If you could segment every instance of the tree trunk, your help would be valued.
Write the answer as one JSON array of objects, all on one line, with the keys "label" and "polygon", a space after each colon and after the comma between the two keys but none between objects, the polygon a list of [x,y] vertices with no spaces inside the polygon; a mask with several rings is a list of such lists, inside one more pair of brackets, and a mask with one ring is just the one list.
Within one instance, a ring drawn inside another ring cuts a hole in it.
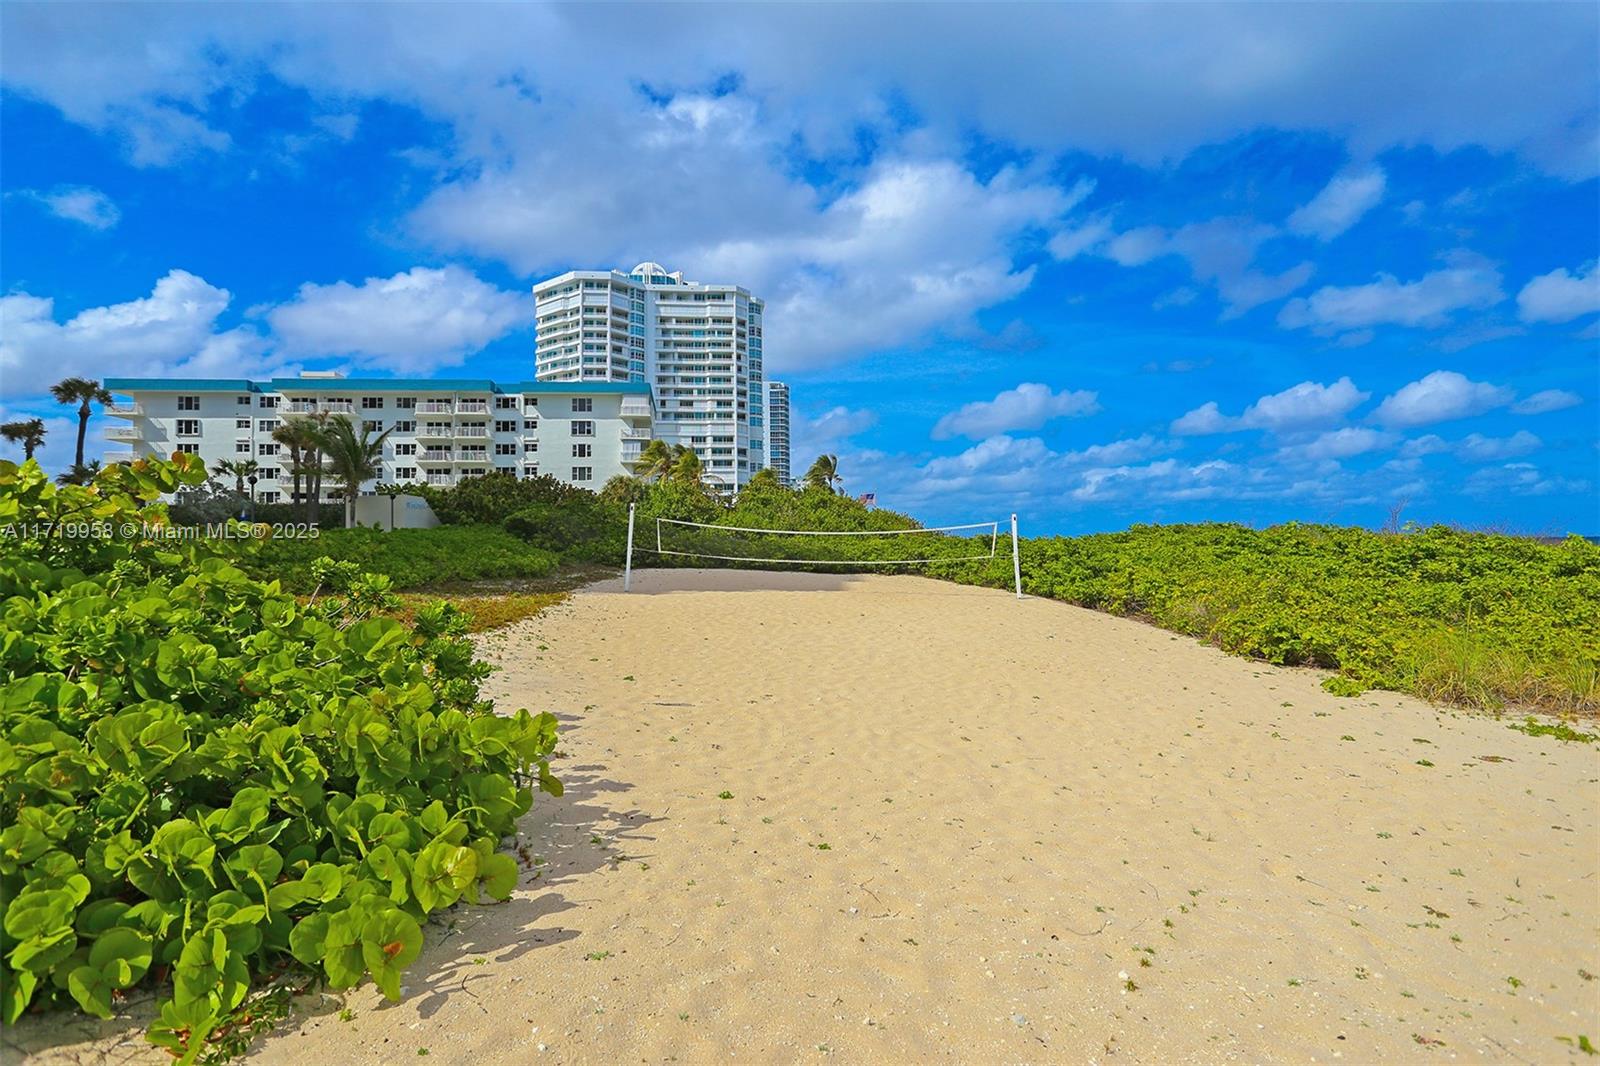
[{"label": "tree trunk", "polygon": [[84,400],[81,404],[78,412],[79,420],[76,449],[76,467],[81,467],[84,463],[85,440],[87,427],[92,411],[88,400]]},{"label": "tree trunk", "polygon": [[353,528],[355,524],[355,509],[356,497],[354,493],[347,493],[346,497],[345,520],[345,529]]}]

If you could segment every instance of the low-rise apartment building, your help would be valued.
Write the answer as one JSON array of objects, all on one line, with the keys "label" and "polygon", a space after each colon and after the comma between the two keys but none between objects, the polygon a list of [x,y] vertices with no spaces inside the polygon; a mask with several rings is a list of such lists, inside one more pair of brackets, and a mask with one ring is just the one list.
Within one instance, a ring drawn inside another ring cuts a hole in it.
[{"label": "low-rise apartment building", "polygon": [[[369,493],[377,482],[453,485],[463,478],[499,471],[525,478],[545,474],[581,487],[597,489],[612,475],[633,473],[644,445],[651,437],[655,410],[650,387],[645,382],[497,382],[473,379],[359,379],[312,373],[257,382],[244,379],[107,379],[103,385],[118,398],[105,412],[126,422],[108,429],[107,439],[126,448],[105,453],[106,463],[184,451],[202,456],[209,468],[222,460],[252,460],[258,463],[256,497],[263,502],[288,501],[294,480],[287,450],[271,435],[285,419],[342,413],[378,431],[390,430],[384,442],[380,476],[362,488]],[[324,481],[326,500],[338,499],[336,487]]]}]

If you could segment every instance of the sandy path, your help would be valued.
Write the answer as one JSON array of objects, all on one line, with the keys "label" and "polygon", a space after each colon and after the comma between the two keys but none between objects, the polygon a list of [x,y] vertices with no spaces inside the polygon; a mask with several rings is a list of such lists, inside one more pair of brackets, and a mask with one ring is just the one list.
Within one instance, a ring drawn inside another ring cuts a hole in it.
[{"label": "sandy path", "polygon": [[1600,1036],[1600,917],[1600,753],[1386,693],[1341,700],[1319,690],[1320,675],[1235,659],[1153,628],[1051,602],[906,577],[861,578],[681,571],[640,573],[629,597],[609,582],[483,643],[504,670],[489,684],[503,706],[556,709],[564,721],[563,800],[540,799],[521,836],[540,864],[510,904],[455,912],[452,930],[433,930],[401,1004],[387,1007],[369,986],[346,996],[353,1021],[326,1010],[257,1045],[261,1061],[303,1064],[413,1061],[421,1047],[443,1062],[928,1061],[1583,1061],[1557,1037]]}]

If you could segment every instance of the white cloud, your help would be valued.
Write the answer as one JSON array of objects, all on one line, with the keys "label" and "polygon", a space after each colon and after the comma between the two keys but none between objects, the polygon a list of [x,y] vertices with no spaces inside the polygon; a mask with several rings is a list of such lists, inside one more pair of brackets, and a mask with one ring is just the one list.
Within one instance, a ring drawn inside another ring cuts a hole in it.
[{"label": "white cloud", "polygon": [[1540,438],[1524,430],[1519,430],[1514,434],[1502,438],[1488,437],[1478,433],[1471,434],[1457,444],[1457,453],[1464,459],[1475,462],[1501,461],[1529,454],[1542,446]]},{"label": "white cloud", "polygon": [[1499,272],[1484,259],[1465,253],[1452,255],[1446,266],[1413,282],[1402,282],[1390,275],[1380,273],[1372,283],[1346,287],[1324,286],[1305,298],[1294,299],[1284,306],[1277,319],[1284,328],[1311,327],[1320,331],[1347,330],[1389,324],[1417,327],[1435,327],[1447,323],[1454,311],[1489,308],[1504,299]]},{"label": "white cloud", "polygon": [[1581,404],[1583,398],[1577,393],[1560,389],[1547,389],[1535,393],[1513,404],[1511,409],[1514,413],[1522,415],[1536,415],[1564,409]]},{"label": "white cloud", "polygon": [[76,222],[96,230],[111,229],[120,221],[121,213],[116,204],[102,191],[88,186],[59,186],[47,192],[24,190],[19,194],[40,204],[57,217]]},{"label": "white cloud", "polygon": [[351,356],[366,365],[402,373],[418,374],[456,363],[508,333],[532,323],[532,296],[500,290],[457,265],[436,269],[417,267],[389,278],[368,278],[359,286],[340,281],[330,285],[303,284],[294,300],[270,310],[267,317],[286,355]]},{"label": "white cloud", "polygon": [[1047,243],[1047,251],[1058,261],[1069,261],[1084,253],[1100,247],[1114,234],[1111,222],[1107,217],[1097,217],[1057,233]]},{"label": "white cloud", "polygon": [[1509,495],[1526,496],[1543,496],[1561,494],[1584,494],[1590,491],[1590,484],[1587,480],[1568,478],[1557,475],[1546,475],[1533,464],[1525,462],[1512,462],[1501,465],[1485,467],[1468,477],[1463,489],[1470,495],[1492,497]]},{"label": "white cloud", "polygon": [[1260,429],[1281,433],[1336,422],[1369,398],[1370,394],[1361,390],[1346,376],[1329,385],[1306,381],[1274,394],[1261,397],[1237,417],[1224,415],[1215,401],[1209,402],[1186,413],[1172,423],[1171,430],[1174,434],[1194,436],[1250,429]]},{"label": "white cloud", "polygon": [[1383,400],[1372,416],[1376,422],[1393,427],[1411,427],[1474,416],[1510,403],[1514,396],[1512,389],[1483,382],[1475,382],[1456,372],[1439,370],[1408,384]]},{"label": "white cloud", "polygon": [[833,451],[842,443],[874,426],[879,419],[875,412],[863,409],[852,409],[841,405],[834,407],[815,417],[809,417],[799,412],[794,412],[792,432],[795,444],[794,455]]},{"label": "white cloud", "polygon": [[[320,6],[249,9],[220,5],[195,9],[111,8],[87,22],[69,8],[4,7],[9,88],[51,102],[71,119],[124,138],[136,158],[149,162],[227,146],[216,117],[273,79],[324,98],[391,97],[456,122],[463,143],[513,129],[538,103],[583,110],[582,96],[614,98],[620,85],[702,85],[731,70],[811,151],[848,150],[858,129],[894,130],[897,99],[945,139],[970,131],[1035,152],[1086,151],[1163,165],[1195,148],[1263,128],[1339,131],[1363,157],[1391,145],[1426,144],[1446,153],[1467,144],[1520,155],[1548,171],[1579,179],[1595,174],[1595,15],[1586,5],[1506,6],[1462,10],[1428,5],[1179,7],[1155,21],[1137,8],[1033,7],[1018,19],[996,19],[984,8],[949,6],[910,21],[897,9],[848,5],[764,8],[759,18],[715,20],[699,25],[693,48],[660,48],[682,24],[671,9],[642,8],[622,23],[598,21],[562,7],[461,8],[421,5],[372,9],[360,20]],[[598,77],[589,58],[603,50],[616,79]]]},{"label": "white cloud", "polygon": [[1336,176],[1310,201],[1292,213],[1287,221],[1287,228],[1294,233],[1311,236],[1323,241],[1331,240],[1347,230],[1383,199],[1387,176],[1379,166],[1369,167]]},{"label": "white cloud", "polygon": [[1403,442],[1399,450],[1400,456],[1405,459],[1418,459],[1428,455],[1441,453],[1449,450],[1449,444],[1437,435],[1429,434]]},{"label": "white cloud", "polygon": [[55,321],[53,299],[20,293],[0,297],[0,373],[10,396],[40,395],[50,383],[70,375],[98,378],[111,375],[243,376],[259,369],[266,346],[261,336],[246,328],[217,331],[217,321],[230,303],[231,294],[186,271],[174,270],[157,281],[150,296],[112,305],[86,309],[65,322]]},{"label": "white cloud", "polygon": [[1046,384],[1024,383],[1000,393],[992,400],[967,403],[957,410],[944,415],[932,430],[933,439],[939,440],[962,436],[977,440],[1015,431],[1037,429],[1055,418],[1093,414],[1099,410],[1096,393],[1084,390],[1054,392]]},{"label": "white cloud", "polygon": [[1277,452],[1281,459],[1316,462],[1348,458],[1360,455],[1389,446],[1394,442],[1393,435],[1364,427],[1346,427],[1321,433],[1310,441],[1284,447]]},{"label": "white cloud", "polygon": [[1531,279],[1517,295],[1519,315],[1526,322],[1563,322],[1600,310],[1600,267],[1593,260],[1573,274],[1561,268]]}]

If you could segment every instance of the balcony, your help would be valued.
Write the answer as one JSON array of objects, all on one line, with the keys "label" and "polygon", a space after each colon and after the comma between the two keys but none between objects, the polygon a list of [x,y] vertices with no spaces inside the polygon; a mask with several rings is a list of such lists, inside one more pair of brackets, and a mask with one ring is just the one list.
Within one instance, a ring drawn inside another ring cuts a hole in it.
[{"label": "balcony", "polygon": [[471,439],[485,439],[489,436],[489,432],[486,427],[476,426],[458,426],[454,431],[454,436],[458,438]]},{"label": "balcony", "polygon": [[645,429],[638,429],[626,428],[621,431],[621,439],[625,441],[647,441],[652,439],[652,431]]},{"label": "balcony", "polygon": [[451,462],[454,457],[452,450],[430,448],[422,451],[418,457],[419,461],[426,463]]},{"label": "balcony", "polygon": [[102,452],[102,464],[108,466],[123,463],[130,463],[134,461],[135,457],[133,450],[114,450]]},{"label": "balcony", "polygon": [[642,445],[634,442],[624,442],[621,451],[621,461],[625,463],[637,463],[641,461],[643,449]]},{"label": "balcony", "polygon": [[489,409],[487,401],[479,400],[461,400],[456,403],[455,412],[458,416],[467,415],[486,415]]},{"label": "balcony", "polygon": [[421,401],[416,404],[415,410],[420,414],[452,414],[456,406],[450,401]]},{"label": "balcony", "polygon": [[114,426],[106,429],[104,433],[104,439],[111,441],[126,442],[136,442],[142,440],[142,433],[137,427],[127,426]]},{"label": "balcony", "polygon": [[353,401],[345,400],[324,400],[318,406],[323,413],[334,414],[354,414],[355,408]]},{"label": "balcony", "polygon": [[430,473],[426,475],[426,483],[430,485],[439,486],[449,486],[454,484],[454,476],[447,473]]},{"label": "balcony", "polygon": [[466,449],[457,453],[457,461],[461,463],[480,464],[487,464],[491,461],[488,451],[479,449]]},{"label": "balcony", "polygon": [[140,417],[144,413],[141,406],[137,403],[112,403],[103,405],[103,412],[112,416],[128,418]]},{"label": "balcony", "polygon": [[285,406],[288,412],[292,414],[312,414],[317,412],[318,408],[316,401],[312,400],[291,400]]},{"label": "balcony", "polygon": [[646,399],[624,398],[621,403],[621,417],[628,418],[648,418],[652,417],[651,404]]},{"label": "balcony", "polygon": [[429,425],[420,426],[415,432],[415,436],[419,439],[449,439],[456,434],[456,430],[448,424],[440,425]]}]

